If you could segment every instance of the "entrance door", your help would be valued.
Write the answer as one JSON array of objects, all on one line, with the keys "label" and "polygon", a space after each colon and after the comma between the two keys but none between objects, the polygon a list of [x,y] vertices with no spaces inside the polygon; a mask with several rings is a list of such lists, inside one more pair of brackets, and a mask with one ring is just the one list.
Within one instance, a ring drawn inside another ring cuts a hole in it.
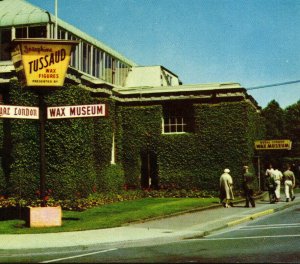
[{"label": "entrance door", "polygon": [[158,172],[157,159],[157,155],[152,151],[145,151],[141,153],[141,185],[142,189],[149,189],[147,188],[157,189],[158,187]]}]

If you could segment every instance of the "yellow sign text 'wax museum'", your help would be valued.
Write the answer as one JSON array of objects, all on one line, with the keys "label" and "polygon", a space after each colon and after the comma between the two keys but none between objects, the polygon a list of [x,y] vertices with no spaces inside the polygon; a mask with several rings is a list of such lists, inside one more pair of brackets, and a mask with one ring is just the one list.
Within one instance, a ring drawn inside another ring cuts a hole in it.
[{"label": "yellow sign text 'wax museum'", "polygon": [[285,149],[287,150],[291,150],[292,145],[292,141],[291,140],[283,139],[281,140],[259,140],[255,141],[255,149],[258,150],[281,150]]}]

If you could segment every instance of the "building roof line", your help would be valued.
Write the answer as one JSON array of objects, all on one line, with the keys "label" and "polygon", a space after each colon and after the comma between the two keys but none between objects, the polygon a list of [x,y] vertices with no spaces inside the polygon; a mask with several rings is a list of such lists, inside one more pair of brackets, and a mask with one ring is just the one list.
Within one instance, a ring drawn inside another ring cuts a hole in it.
[{"label": "building roof line", "polygon": [[[56,20],[56,17],[48,11],[37,6],[31,4],[24,0],[2,0],[0,3],[0,28],[25,26],[47,24],[54,24]],[[73,34],[82,40],[95,46],[99,48],[128,65],[131,66],[137,66],[137,64],[123,55],[102,42],[94,37],[93,37],[82,31],[76,27],[66,22],[59,18],[57,18],[58,26]]]},{"label": "building roof line", "polygon": [[[58,27],[61,27],[69,31],[78,37],[87,42],[93,45],[102,49],[114,57],[119,59],[131,66],[136,66],[138,65],[134,62],[110,47],[101,41],[88,34],[84,32],[72,25],[66,22],[59,18],[57,19],[58,25]],[[50,12],[50,16],[51,16],[53,20],[53,23],[55,23],[55,18]]]}]

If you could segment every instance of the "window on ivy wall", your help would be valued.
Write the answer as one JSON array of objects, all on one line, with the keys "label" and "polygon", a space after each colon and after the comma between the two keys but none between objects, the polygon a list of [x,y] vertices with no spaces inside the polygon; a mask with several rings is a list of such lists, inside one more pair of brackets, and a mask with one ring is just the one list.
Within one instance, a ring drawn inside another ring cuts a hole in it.
[{"label": "window on ivy wall", "polygon": [[170,104],[163,106],[162,130],[163,133],[182,133],[193,132],[194,130],[194,113],[192,104],[175,103]]}]

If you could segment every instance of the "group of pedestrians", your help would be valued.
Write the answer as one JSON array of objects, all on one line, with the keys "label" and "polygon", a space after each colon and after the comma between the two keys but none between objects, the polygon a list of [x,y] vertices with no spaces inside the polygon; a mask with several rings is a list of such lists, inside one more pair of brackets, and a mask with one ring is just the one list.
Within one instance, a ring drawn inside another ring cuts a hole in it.
[{"label": "group of pedestrians", "polygon": [[[233,190],[233,182],[232,178],[230,174],[230,169],[226,168],[220,178],[220,202],[223,206],[227,208],[233,206],[233,201],[234,197]],[[243,188],[246,201],[245,207],[250,207],[250,205],[255,208],[255,201],[253,196],[254,194],[254,176],[253,174],[249,172],[249,167],[244,165],[243,170],[244,168],[243,177],[242,188]]]},{"label": "group of pedestrians", "polygon": [[284,186],[284,190],[286,199],[286,202],[292,201],[295,199],[294,190],[296,182],[295,181],[295,176],[292,170],[290,165],[287,165],[287,168],[283,173],[276,167],[273,168],[272,164],[270,164],[268,169],[267,169],[265,174],[266,178],[266,187],[269,193],[270,203],[272,203],[279,202],[281,197],[281,182]]},{"label": "group of pedestrians", "polygon": [[[266,171],[265,176],[266,176],[265,181],[267,189],[269,193],[270,203],[280,202],[280,195],[281,183],[285,184],[284,185],[284,189],[286,198],[286,202],[293,201],[295,198],[294,192],[295,184],[295,176],[289,164],[283,174],[276,166],[274,169],[271,163],[269,167]],[[230,169],[226,168],[220,178],[220,202],[223,206],[227,208],[233,206],[234,195],[233,192],[233,180],[230,174]],[[248,166],[243,166],[243,177],[242,186],[246,202],[245,207],[255,207],[254,191],[255,185],[254,187],[255,178],[254,174],[250,172]]]}]

